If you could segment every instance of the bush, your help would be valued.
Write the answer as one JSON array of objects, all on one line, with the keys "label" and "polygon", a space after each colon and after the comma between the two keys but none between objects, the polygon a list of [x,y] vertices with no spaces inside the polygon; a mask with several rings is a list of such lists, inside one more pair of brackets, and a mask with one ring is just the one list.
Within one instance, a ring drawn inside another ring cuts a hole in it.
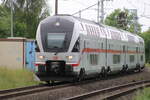
[{"label": "bush", "polygon": [[150,100],[150,88],[147,88],[143,90],[137,92],[136,97],[135,96],[134,100]]}]

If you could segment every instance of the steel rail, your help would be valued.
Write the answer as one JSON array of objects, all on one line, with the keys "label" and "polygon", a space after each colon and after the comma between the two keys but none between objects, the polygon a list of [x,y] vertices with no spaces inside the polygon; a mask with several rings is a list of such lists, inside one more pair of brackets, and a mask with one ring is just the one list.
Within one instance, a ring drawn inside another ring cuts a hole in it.
[{"label": "steel rail", "polygon": [[24,96],[25,95],[29,95],[35,93],[43,92],[46,91],[50,91],[56,89],[63,88],[71,86],[75,86],[83,84],[86,84],[98,81],[100,80],[96,80],[94,79],[92,80],[87,80],[79,82],[73,83],[68,83],[60,82],[53,85],[52,86],[44,84],[42,85],[38,85],[26,87],[11,89],[5,90],[1,90],[0,93],[0,100],[7,99],[14,97]]},{"label": "steel rail", "polygon": [[42,84],[44,85],[37,85],[24,87],[16,88],[3,90],[0,90],[0,95],[3,94],[10,92],[19,91],[24,90],[31,89],[39,87],[44,87],[46,85]]},{"label": "steel rail", "polygon": [[110,100],[114,98],[116,98],[120,96],[136,90],[140,88],[141,88],[145,87],[150,86],[150,80],[145,80],[143,81],[133,82],[126,84],[116,86],[108,88],[97,90],[90,92],[79,95],[72,97],[64,99],[67,100],[81,100],[94,97],[96,96],[100,99],[98,100],[102,100],[109,99],[107,100],[111,99]]},{"label": "steel rail", "polygon": [[64,83],[60,84],[59,82],[58,86],[56,83],[56,85],[52,85],[52,86],[44,84],[42,85],[38,85],[25,87],[12,89],[5,90],[1,90],[0,93],[0,100],[7,99],[14,97],[23,96],[23,95],[27,95],[40,92],[52,90],[56,89],[70,86],[72,84],[66,84]]},{"label": "steel rail", "polygon": [[[50,86],[44,84],[35,86],[32,86],[19,88],[7,90],[0,90],[0,100],[4,99],[8,99],[13,97],[13,98],[21,96],[28,95],[35,93],[43,92],[46,91],[50,91],[56,89],[63,88],[71,86],[76,86],[84,84],[87,84],[95,82],[102,80],[104,79],[93,79],[91,80],[87,80],[79,82],[73,83],[66,83],[62,82],[62,83],[60,82],[56,84],[55,84],[52,86],[48,85]],[[111,77],[108,78],[104,80],[107,80],[113,78]],[[125,75],[120,75],[123,76]]]}]

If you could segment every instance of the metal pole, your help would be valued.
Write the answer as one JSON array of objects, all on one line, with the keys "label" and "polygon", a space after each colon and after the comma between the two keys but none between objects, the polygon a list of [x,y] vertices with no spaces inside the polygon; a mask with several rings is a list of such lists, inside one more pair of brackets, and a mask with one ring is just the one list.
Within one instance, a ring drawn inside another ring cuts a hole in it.
[{"label": "metal pole", "polygon": [[104,17],[104,0],[101,0],[101,23],[103,23]]},{"label": "metal pole", "polygon": [[137,22],[138,24],[137,20],[138,21],[137,13],[137,9],[135,9],[135,13],[134,20],[135,20],[134,27],[134,33],[136,33],[137,35],[138,31],[138,27]]},{"label": "metal pole", "polygon": [[137,9],[130,9],[128,10],[134,14],[134,20],[133,18],[134,23],[133,21],[134,27],[134,33],[137,34],[138,32],[138,23],[137,25],[138,22]]},{"label": "metal pole", "polygon": [[100,4],[99,0],[98,0],[98,4],[97,17],[97,23],[101,22],[99,21],[100,13],[99,15],[100,11]]},{"label": "metal pole", "polygon": [[11,37],[13,37],[13,0],[11,0],[10,4],[11,2]]},{"label": "metal pole", "polygon": [[58,0],[55,0],[55,15],[59,14],[58,13]]}]

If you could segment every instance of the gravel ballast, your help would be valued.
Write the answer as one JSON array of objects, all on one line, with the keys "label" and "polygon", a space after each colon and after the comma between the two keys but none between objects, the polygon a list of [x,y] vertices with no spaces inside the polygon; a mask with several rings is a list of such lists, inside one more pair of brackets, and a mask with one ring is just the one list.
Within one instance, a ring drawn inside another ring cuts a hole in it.
[{"label": "gravel ballast", "polygon": [[[141,80],[146,80],[150,79],[150,70],[146,68],[145,67],[144,71],[140,72],[141,73],[136,73],[132,74],[124,75],[119,76],[118,74],[116,77],[116,75],[105,80],[101,80],[97,81],[84,84],[71,86],[63,88],[53,90],[39,93],[32,94],[27,96],[17,97],[19,98],[13,98],[16,100],[16,99],[19,100],[65,100],[65,98],[66,98],[77,95],[88,92],[96,90],[110,87],[122,84],[127,84],[125,83],[133,82]],[[12,98],[10,99],[12,100]]]}]

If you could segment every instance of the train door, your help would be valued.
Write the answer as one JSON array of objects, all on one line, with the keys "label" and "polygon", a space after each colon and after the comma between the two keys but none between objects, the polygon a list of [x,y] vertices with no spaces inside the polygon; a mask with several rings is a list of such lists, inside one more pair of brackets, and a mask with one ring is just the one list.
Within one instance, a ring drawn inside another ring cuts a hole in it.
[{"label": "train door", "polygon": [[88,68],[87,59],[87,54],[86,49],[87,43],[86,36],[82,35],[80,35],[80,58],[79,58],[81,62],[82,67],[81,65],[81,67],[85,69],[86,73],[87,73]]},{"label": "train door", "polygon": [[95,59],[95,52],[91,51],[90,50],[94,50],[93,46],[94,48],[94,42],[90,37],[88,41],[86,41],[86,48],[91,48],[89,50],[89,52],[87,49],[88,52],[86,52],[87,62],[87,69],[89,74],[90,74],[94,73]]}]

